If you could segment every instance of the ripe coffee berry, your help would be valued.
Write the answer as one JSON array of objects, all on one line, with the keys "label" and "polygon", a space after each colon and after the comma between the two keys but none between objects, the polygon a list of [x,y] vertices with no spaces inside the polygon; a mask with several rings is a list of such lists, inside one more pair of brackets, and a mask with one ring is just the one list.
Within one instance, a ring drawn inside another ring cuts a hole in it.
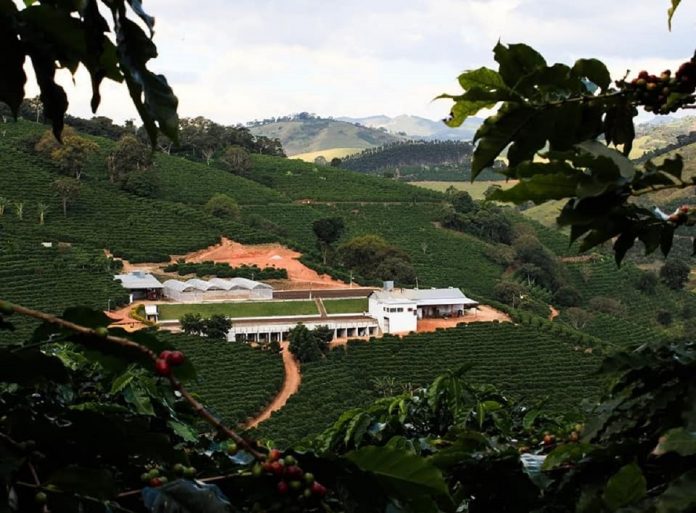
[{"label": "ripe coffee berry", "polygon": [[158,358],[155,362],[155,373],[160,376],[166,377],[171,375],[171,369],[168,362],[164,359]]}]

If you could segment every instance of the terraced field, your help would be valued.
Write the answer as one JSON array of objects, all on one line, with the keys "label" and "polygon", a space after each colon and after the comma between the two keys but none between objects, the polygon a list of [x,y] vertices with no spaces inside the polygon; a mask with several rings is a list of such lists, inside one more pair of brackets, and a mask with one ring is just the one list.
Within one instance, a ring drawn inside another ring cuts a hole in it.
[{"label": "terraced field", "polygon": [[572,344],[555,335],[529,327],[510,324],[480,323],[445,331],[410,336],[402,339],[387,337],[369,342],[350,342],[347,350],[339,349],[332,351],[326,360],[302,365],[302,384],[298,394],[290,398],[286,406],[258,428],[258,434],[269,437],[281,444],[287,444],[324,429],[346,409],[367,404],[380,396],[379,381],[393,381],[393,394],[415,387],[428,384],[435,376],[449,369],[453,370],[466,363],[475,364],[469,373],[472,383],[493,383],[510,395],[522,401],[546,400],[545,404],[550,412],[577,411],[583,398],[591,399],[597,396],[600,384],[595,373],[601,357],[575,350]]},{"label": "terraced field", "polygon": [[191,360],[197,371],[197,380],[191,384],[191,389],[202,397],[207,407],[223,420],[231,424],[244,423],[247,419],[256,415],[271,401],[281,387],[284,378],[282,358],[278,355],[256,349],[243,344],[214,342],[196,337],[169,334],[161,336],[166,337]]}]

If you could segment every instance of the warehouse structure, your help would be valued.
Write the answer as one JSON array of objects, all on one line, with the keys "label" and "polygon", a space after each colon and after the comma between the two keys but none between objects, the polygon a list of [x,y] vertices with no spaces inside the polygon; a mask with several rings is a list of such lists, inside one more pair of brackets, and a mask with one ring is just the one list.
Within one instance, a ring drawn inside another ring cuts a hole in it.
[{"label": "warehouse structure", "polygon": [[116,280],[120,281],[123,287],[128,290],[130,297],[130,304],[134,301],[143,299],[152,300],[160,299],[162,295],[163,286],[153,275],[141,270],[136,270],[129,273],[114,276]]},{"label": "warehouse structure", "polygon": [[197,279],[192,279],[185,281],[171,279],[163,282],[163,293],[165,297],[178,302],[187,303],[228,300],[251,299],[273,299],[273,288],[269,285],[244,278],[233,278],[228,280],[218,278],[214,278],[208,281]]},{"label": "warehouse structure", "polygon": [[461,317],[470,310],[479,306],[478,302],[467,297],[458,288],[430,289],[413,289],[393,288],[392,282],[385,282],[384,289],[371,293],[368,300],[370,316],[378,321],[382,333],[407,333],[417,331],[417,320],[425,318],[440,318]]}]

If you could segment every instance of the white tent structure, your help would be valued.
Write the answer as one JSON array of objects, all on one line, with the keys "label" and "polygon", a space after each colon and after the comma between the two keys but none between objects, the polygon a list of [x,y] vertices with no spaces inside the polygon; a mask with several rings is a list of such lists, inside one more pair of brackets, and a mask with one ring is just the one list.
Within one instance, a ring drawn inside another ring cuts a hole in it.
[{"label": "white tent structure", "polygon": [[208,281],[197,279],[192,279],[185,281],[170,279],[163,283],[163,296],[178,302],[198,302],[243,299],[273,299],[273,288],[266,284],[243,278],[222,279],[214,278]]}]

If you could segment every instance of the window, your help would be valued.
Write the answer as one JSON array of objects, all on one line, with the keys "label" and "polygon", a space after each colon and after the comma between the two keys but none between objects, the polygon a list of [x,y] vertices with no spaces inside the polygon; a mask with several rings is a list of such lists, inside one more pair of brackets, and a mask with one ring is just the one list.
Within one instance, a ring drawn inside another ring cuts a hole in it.
[{"label": "window", "polygon": [[398,312],[402,312],[405,310],[402,308],[397,308],[396,311]]}]

